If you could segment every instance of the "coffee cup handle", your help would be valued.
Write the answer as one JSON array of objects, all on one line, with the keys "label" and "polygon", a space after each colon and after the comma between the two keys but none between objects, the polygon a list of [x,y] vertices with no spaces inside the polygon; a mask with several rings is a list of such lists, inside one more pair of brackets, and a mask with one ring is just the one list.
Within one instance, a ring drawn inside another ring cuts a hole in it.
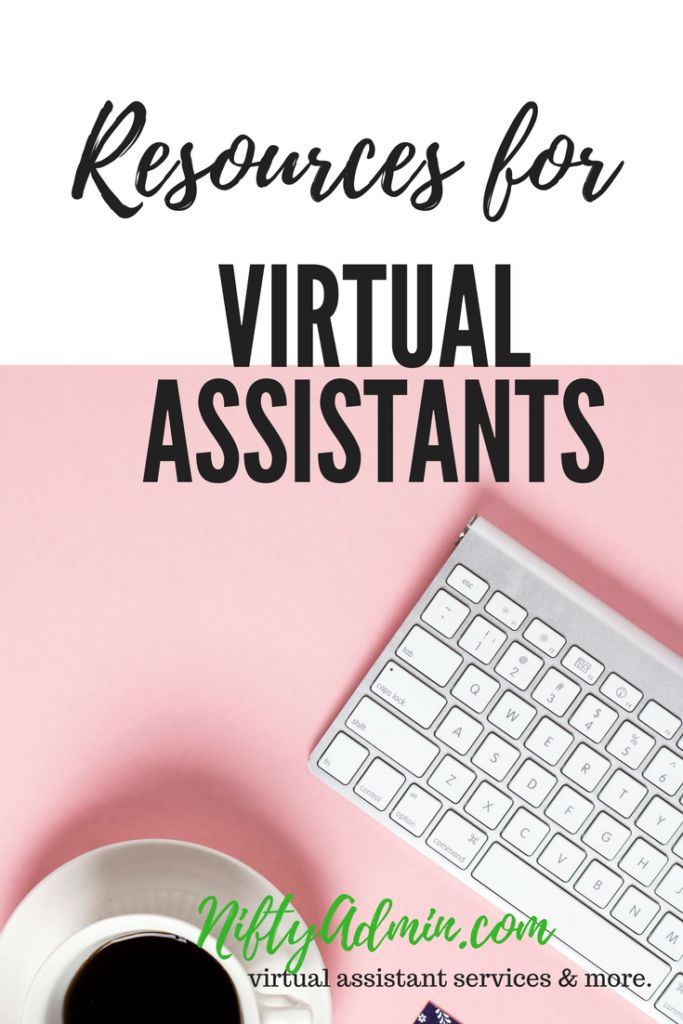
[{"label": "coffee cup handle", "polygon": [[285,996],[259,996],[258,1003],[260,1024],[312,1024],[312,1014],[310,1008]]}]

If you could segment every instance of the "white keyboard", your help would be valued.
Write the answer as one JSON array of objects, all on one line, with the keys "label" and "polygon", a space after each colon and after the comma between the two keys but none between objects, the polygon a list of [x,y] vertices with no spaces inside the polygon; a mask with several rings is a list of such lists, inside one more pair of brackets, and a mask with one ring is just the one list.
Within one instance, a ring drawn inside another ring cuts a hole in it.
[{"label": "white keyboard", "polygon": [[683,661],[482,518],[475,518],[459,540],[455,550],[315,748],[309,763],[314,774],[413,846],[498,905],[549,920],[564,951],[593,973],[644,975],[648,986],[616,989],[655,1021],[683,1023]]}]

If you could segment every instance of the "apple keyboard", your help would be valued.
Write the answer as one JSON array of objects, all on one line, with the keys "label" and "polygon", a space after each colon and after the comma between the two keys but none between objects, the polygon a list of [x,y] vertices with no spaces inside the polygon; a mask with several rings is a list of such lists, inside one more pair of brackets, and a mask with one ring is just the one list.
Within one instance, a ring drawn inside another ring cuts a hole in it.
[{"label": "apple keyboard", "polygon": [[644,975],[643,988],[629,982],[616,990],[650,1017],[661,1022],[683,1022],[683,660],[485,520],[476,516],[461,536],[454,551],[318,743],[308,763],[313,773],[401,838],[499,906],[548,920],[560,948],[589,971],[622,976]]}]

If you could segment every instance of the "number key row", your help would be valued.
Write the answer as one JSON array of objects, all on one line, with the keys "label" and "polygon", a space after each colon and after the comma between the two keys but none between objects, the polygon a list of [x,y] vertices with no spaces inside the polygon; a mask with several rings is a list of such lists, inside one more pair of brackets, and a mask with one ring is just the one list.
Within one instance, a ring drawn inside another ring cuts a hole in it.
[{"label": "number key row", "polygon": [[[490,664],[507,639],[503,632],[480,616],[476,616],[458,642],[461,647],[484,664]],[[470,612],[469,607],[451,596],[446,590],[440,590],[432,599],[421,617],[450,640]],[[508,648],[496,669],[499,674],[524,690],[542,668],[542,660],[515,641]],[[539,618],[532,618],[524,632],[524,638],[534,647],[551,658],[559,656],[567,641],[563,635]],[[484,606],[489,615],[510,630],[518,630],[528,615],[528,611],[501,591],[494,591]],[[604,672],[605,665],[577,645],[571,645],[562,658],[562,666],[585,683],[594,684]],[[537,698],[556,714],[563,716],[578,692],[559,677],[548,674]],[[673,738],[683,721],[654,700],[650,700],[637,715],[644,724],[666,739]],[[489,590],[489,583],[459,563],[448,576],[447,584],[474,604],[478,604]],[[633,711],[644,696],[642,691],[615,673],[610,673],[601,687],[602,692],[626,711]],[[603,737],[614,720],[613,714],[603,716]],[[678,744],[683,750],[683,735]],[[634,757],[626,762],[632,767]],[[600,704],[607,712],[612,710]]]}]

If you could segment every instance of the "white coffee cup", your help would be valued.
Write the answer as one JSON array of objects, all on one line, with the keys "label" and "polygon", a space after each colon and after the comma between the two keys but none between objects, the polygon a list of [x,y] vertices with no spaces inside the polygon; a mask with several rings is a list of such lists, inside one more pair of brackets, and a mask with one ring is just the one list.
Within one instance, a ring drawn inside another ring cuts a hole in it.
[{"label": "white coffee cup", "polygon": [[[100,920],[82,929],[60,944],[40,967],[29,988],[23,1008],[22,1024],[63,1024],[63,1003],[69,984],[84,962],[101,947],[115,939],[134,934],[165,934],[176,935],[197,943],[201,931],[195,926],[175,918],[154,914],[127,914]],[[312,1024],[310,1008],[285,995],[265,995],[254,987],[244,967],[236,956],[222,961],[208,943],[203,947],[223,968],[229,976],[237,992],[241,1013],[241,1024]]]}]

